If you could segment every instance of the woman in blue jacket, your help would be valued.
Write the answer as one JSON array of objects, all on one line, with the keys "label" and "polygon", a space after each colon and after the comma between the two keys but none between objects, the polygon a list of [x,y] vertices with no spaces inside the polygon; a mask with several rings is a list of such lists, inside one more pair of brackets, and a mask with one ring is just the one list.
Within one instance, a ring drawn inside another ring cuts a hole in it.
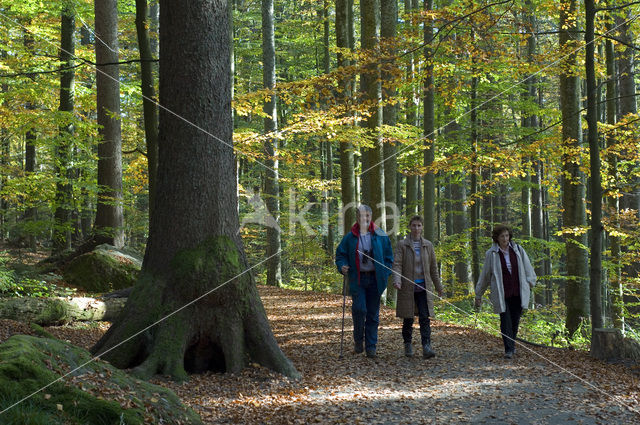
[{"label": "woman in blue jacket", "polygon": [[366,356],[370,358],[376,358],[376,350],[379,319],[380,298],[387,286],[387,280],[391,272],[393,263],[393,252],[389,238],[384,231],[375,225],[372,220],[372,209],[364,204],[357,208],[357,221],[353,226],[350,233],[346,234],[337,248],[335,261],[338,271],[347,276],[349,281],[349,291],[352,298],[352,308],[354,347],[355,353],[361,353],[366,350]]}]

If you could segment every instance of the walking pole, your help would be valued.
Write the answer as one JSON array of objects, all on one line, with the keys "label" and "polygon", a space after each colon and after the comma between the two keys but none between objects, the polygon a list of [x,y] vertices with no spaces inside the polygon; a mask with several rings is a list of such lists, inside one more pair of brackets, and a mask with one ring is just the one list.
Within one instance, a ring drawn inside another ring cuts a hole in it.
[{"label": "walking pole", "polygon": [[343,275],[343,299],[342,320],[341,338],[340,347],[340,351],[339,358],[342,359],[343,357],[343,353],[344,331],[345,316],[346,300],[346,275]]}]

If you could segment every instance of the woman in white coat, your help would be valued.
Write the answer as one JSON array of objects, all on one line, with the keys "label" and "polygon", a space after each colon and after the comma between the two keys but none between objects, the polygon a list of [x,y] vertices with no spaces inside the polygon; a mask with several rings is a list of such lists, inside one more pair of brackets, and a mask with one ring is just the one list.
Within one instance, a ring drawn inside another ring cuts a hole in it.
[{"label": "woman in white coat", "polygon": [[482,272],[475,288],[475,306],[480,307],[482,296],[490,284],[490,298],[495,312],[500,315],[500,325],[505,351],[504,357],[508,359],[512,358],[515,352],[515,341],[522,311],[528,307],[531,291],[536,282],[536,275],[528,256],[523,248],[512,240],[512,232],[509,226],[503,225],[497,225],[492,232],[493,245],[486,253]]}]

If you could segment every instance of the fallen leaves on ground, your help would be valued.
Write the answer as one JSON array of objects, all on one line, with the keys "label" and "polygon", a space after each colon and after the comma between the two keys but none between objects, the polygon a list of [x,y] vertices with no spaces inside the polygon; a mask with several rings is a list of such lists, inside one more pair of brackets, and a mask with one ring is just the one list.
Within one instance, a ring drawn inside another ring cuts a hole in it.
[{"label": "fallen leaves on ground", "polygon": [[[339,359],[342,315],[342,296],[289,290],[260,286],[259,290],[275,335],[282,349],[303,376],[299,381],[291,380],[253,363],[238,374],[194,374],[188,382],[178,383],[157,377],[152,382],[172,389],[209,424],[260,424],[351,423],[355,424],[398,423],[512,423],[523,424],[572,423],[595,424],[618,423],[640,423],[640,389],[637,371],[623,365],[603,363],[582,352],[519,345],[514,360],[502,359],[502,341],[479,330],[432,320],[432,344],[437,356],[427,361],[421,358],[417,320],[414,326],[414,346],[416,353],[412,358],[404,357],[400,321],[392,309],[382,308],[380,315],[378,357],[372,360],[352,353],[350,302],[348,298],[344,338],[343,357]],[[106,330],[106,325],[93,328],[46,328],[52,334],[87,348]],[[0,340],[7,334],[7,321],[0,321]],[[500,326],[496,315],[495,326]],[[17,325],[22,332],[25,326]]]}]

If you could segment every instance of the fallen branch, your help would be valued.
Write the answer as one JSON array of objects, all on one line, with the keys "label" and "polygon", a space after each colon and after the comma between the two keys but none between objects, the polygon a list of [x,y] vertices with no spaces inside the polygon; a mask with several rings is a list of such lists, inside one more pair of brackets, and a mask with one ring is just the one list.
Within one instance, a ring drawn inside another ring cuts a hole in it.
[{"label": "fallen branch", "polygon": [[113,321],[124,307],[127,298],[117,298],[99,299],[87,297],[81,297],[67,298],[63,297],[41,298],[24,297],[22,298],[14,298],[0,299],[0,318],[31,323],[36,323],[42,326],[69,323],[75,321]]}]

